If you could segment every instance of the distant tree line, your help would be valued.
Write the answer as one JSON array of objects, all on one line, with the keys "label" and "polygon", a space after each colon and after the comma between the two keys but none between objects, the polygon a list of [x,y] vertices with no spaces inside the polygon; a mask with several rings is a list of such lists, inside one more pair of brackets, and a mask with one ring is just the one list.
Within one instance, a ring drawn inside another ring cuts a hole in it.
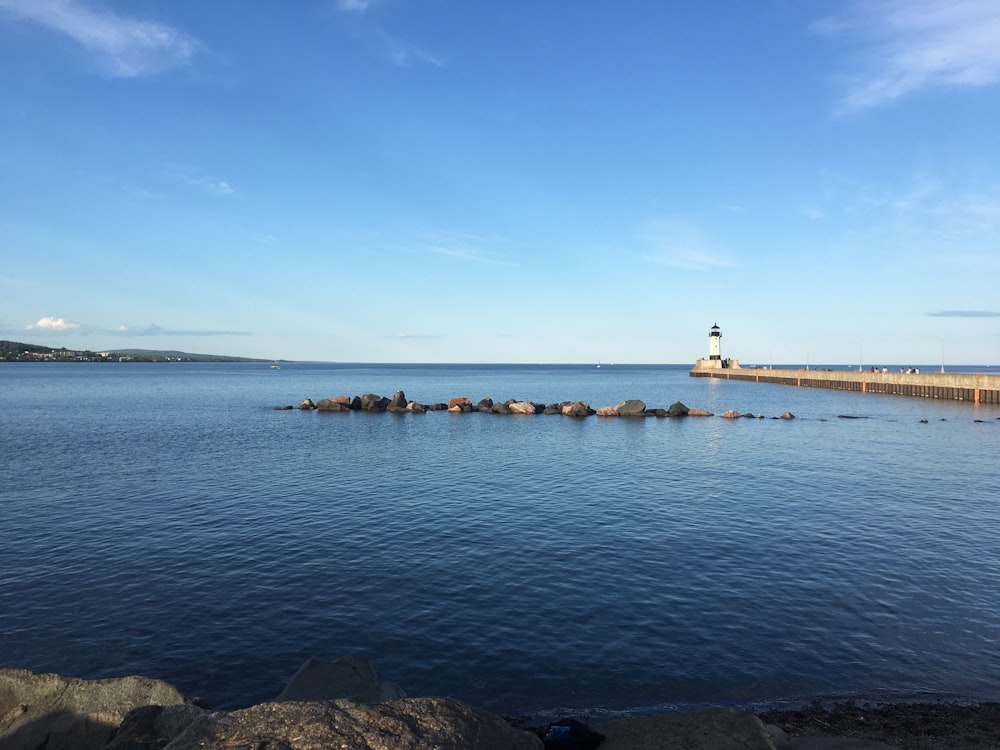
[{"label": "distant tree line", "polygon": [[33,362],[48,361],[71,362],[119,362],[124,361],[147,362],[208,362],[212,361],[243,362],[253,362],[265,360],[217,355],[192,354],[176,351],[136,350],[106,351],[96,352],[88,350],[71,350],[64,347],[56,348],[4,340],[0,342],[0,361],[26,361]]}]

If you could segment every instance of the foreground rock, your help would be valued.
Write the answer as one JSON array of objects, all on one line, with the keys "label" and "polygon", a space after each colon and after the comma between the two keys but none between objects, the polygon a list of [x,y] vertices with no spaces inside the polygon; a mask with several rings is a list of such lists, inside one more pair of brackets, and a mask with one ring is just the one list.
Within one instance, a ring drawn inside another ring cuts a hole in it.
[{"label": "foreground rock", "polygon": [[[542,742],[533,734],[513,727],[499,717],[473,708],[456,700],[436,698],[414,698],[372,705],[351,701],[267,703],[232,712],[205,712],[197,717],[178,735],[161,747],[165,750],[245,750],[249,748],[300,750],[327,750],[331,748],[366,750],[435,750],[443,748],[478,750],[542,750]],[[120,745],[114,750],[136,750],[157,745]]]},{"label": "foreground rock", "polygon": [[0,669],[0,750],[12,750],[24,748],[43,748],[47,750],[86,750],[103,748],[115,735],[126,714],[133,709],[152,704],[186,704],[187,700],[174,686],[162,681],[136,676],[91,681],[50,674],[35,674],[24,670]]}]

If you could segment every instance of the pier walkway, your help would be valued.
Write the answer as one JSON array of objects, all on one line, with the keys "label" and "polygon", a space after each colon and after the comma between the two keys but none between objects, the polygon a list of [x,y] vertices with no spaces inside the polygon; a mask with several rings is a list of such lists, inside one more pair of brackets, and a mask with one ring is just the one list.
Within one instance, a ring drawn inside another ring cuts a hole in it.
[{"label": "pier walkway", "polygon": [[689,372],[689,376],[759,382],[795,386],[954,400],[980,404],[1000,405],[1000,375],[961,373],[914,373],[870,371],[787,369],[751,369],[702,366],[707,360],[699,360],[699,364]]}]

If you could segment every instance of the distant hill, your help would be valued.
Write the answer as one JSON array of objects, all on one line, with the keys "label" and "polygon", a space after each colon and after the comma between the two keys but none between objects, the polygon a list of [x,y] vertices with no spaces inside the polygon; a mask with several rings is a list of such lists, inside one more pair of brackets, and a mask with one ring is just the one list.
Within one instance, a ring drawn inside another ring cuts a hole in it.
[{"label": "distant hill", "polygon": [[114,354],[125,356],[141,357],[168,360],[228,362],[265,362],[270,360],[263,359],[207,354],[189,353],[173,350],[124,349],[115,350]]},{"label": "distant hill", "polygon": [[0,341],[0,361],[73,361],[80,362],[109,361],[140,361],[144,362],[169,361],[204,362],[264,362],[270,360],[220,355],[189,353],[173,350],[127,349],[93,351],[89,350],[71,350],[64,347],[57,348],[11,341]]}]

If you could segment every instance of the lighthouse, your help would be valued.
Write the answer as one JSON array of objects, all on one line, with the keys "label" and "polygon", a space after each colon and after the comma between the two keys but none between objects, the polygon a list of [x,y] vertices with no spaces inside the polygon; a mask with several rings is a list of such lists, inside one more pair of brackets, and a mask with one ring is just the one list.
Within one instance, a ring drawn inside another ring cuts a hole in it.
[{"label": "lighthouse", "polygon": [[721,361],[721,333],[717,324],[714,324],[710,331],[709,338],[710,343],[709,352],[710,353],[709,360],[714,361]]},{"label": "lighthouse", "polygon": [[711,327],[709,335],[709,358],[698,358],[691,373],[704,370],[733,369],[740,369],[739,361],[735,359],[723,359],[721,355],[721,332],[719,326],[716,324]]}]

